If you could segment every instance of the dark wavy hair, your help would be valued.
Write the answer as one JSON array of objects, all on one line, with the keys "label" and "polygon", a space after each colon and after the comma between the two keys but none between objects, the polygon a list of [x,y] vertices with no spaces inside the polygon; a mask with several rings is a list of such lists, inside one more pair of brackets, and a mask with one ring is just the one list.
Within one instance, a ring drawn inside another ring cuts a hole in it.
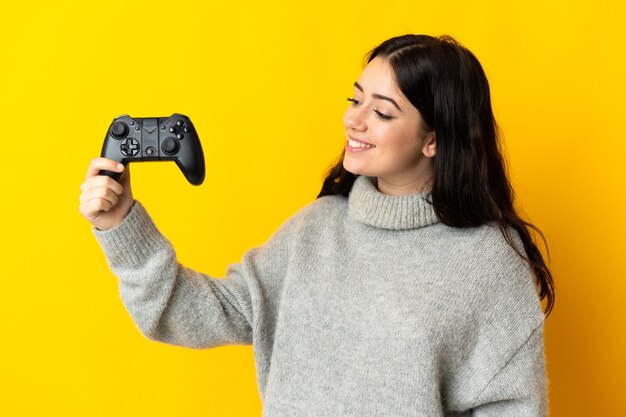
[{"label": "dark wavy hair", "polygon": [[[449,35],[433,36],[408,34],[386,40],[367,54],[364,60],[368,63],[378,56],[387,60],[391,67],[400,90],[419,112],[428,132],[436,131],[436,154],[433,158],[434,174],[430,196],[436,213],[442,223],[454,227],[475,227],[490,221],[496,221],[507,242],[530,266],[536,278],[540,301],[547,297],[546,316],[552,311],[555,296],[552,275],[530,234],[530,227],[538,232],[548,250],[545,237],[538,228],[520,218],[513,205],[514,191],[508,179],[504,160],[500,149],[499,130],[492,111],[488,81],[480,63],[472,53]],[[357,176],[342,167],[346,149],[329,169],[317,199],[330,194],[348,196]],[[522,254],[514,245],[507,230],[507,224],[518,231],[526,253]]]}]

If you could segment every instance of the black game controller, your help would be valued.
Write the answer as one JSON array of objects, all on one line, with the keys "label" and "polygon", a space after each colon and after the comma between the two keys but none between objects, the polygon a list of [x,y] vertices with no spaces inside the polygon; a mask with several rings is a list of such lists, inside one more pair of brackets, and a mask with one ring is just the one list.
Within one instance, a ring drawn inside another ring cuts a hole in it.
[{"label": "black game controller", "polygon": [[[168,118],[132,118],[127,115],[118,116],[114,119],[109,128],[103,144],[101,156],[120,162],[126,166],[130,162],[156,161],[171,160],[175,161],[187,180],[194,185],[200,185],[204,181],[205,173],[205,166],[202,148],[196,131],[190,119],[184,115],[176,113]],[[121,177],[121,173],[101,169],[100,174],[109,176],[117,181]]]}]

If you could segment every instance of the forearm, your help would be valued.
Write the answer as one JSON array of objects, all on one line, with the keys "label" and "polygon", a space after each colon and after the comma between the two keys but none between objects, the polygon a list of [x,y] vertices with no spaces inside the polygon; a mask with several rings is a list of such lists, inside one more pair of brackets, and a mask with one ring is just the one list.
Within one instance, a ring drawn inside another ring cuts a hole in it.
[{"label": "forearm", "polygon": [[119,278],[120,294],[125,307],[143,334],[150,339],[176,345],[198,348],[203,348],[229,344],[251,344],[251,329],[247,318],[241,312],[241,306],[236,297],[228,292],[219,281],[178,264],[175,252],[171,244],[158,230],[141,204],[136,201],[128,216],[116,228],[106,231],[93,231],[104,252],[111,270]]}]

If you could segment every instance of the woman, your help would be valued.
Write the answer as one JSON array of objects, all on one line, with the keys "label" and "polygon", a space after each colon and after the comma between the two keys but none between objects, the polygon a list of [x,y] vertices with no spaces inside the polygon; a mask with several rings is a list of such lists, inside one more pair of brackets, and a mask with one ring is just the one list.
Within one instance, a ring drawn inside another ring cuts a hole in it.
[{"label": "woman", "polygon": [[548,315],[554,300],[552,277],[526,227],[535,227],[519,218],[513,207],[513,195],[498,146],[487,81],[481,66],[472,53],[447,36],[406,35],[389,39],[371,51],[344,117],[346,149],[325,180],[318,198],[286,220],[264,245],[246,251],[240,263],[229,265],[225,279],[216,279],[180,265],[169,241],[158,231],[142,204],[132,198],[128,166],[120,184],[97,172],[116,169],[116,162],[98,157],[91,162],[82,190],[80,212],[88,219],[114,273],[119,277],[122,300],[143,334],[155,341],[195,348],[206,348],[230,344],[253,344],[260,395],[267,416],[546,416],[547,404],[541,299],[548,297]]}]

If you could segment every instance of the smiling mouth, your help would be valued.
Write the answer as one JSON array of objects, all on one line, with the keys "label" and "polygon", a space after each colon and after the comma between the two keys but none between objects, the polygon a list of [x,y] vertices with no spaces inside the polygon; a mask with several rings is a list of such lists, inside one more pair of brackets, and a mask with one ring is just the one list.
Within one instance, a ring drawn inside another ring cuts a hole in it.
[{"label": "smiling mouth", "polygon": [[361,142],[348,138],[348,146],[355,149],[368,149],[375,148],[376,146]]},{"label": "smiling mouth", "polygon": [[350,139],[348,139],[346,143],[346,147],[351,151],[359,151],[371,149],[376,147],[373,145],[367,144]]}]

